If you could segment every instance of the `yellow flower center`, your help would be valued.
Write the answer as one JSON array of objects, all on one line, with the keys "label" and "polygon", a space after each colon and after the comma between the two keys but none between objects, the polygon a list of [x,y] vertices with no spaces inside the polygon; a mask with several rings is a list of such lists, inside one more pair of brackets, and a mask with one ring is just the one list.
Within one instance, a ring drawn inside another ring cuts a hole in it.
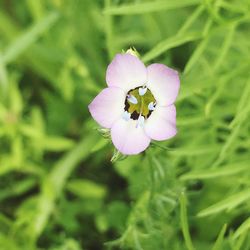
[{"label": "yellow flower center", "polygon": [[142,115],[145,119],[148,118],[154,109],[156,102],[156,101],[153,95],[150,90],[145,87],[138,87],[128,92],[127,97],[125,101],[125,111],[126,111],[131,114],[131,118],[136,121]]}]

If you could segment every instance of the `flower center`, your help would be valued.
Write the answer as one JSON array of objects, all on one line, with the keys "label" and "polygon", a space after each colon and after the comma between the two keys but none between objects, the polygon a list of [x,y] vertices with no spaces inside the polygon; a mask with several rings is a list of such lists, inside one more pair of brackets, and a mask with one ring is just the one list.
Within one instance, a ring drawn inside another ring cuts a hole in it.
[{"label": "flower center", "polygon": [[143,86],[130,90],[127,94],[127,97],[125,101],[125,105],[124,110],[125,110],[124,114],[124,118],[125,120],[129,120],[130,118],[134,120],[138,120],[138,125],[142,124],[143,125],[145,119],[147,119],[151,114],[155,108],[156,104],[156,101],[153,95],[149,89]]}]

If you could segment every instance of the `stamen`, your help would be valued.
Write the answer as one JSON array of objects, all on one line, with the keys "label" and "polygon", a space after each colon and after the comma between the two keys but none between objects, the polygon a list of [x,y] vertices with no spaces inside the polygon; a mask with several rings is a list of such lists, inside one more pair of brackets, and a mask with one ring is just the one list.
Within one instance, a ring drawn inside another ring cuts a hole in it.
[{"label": "stamen", "polygon": [[139,116],[137,123],[137,126],[135,127],[139,127],[138,126],[142,128],[144,127],[144,124],[145,120],[144,116]]},{"label": "stamen", "polygon": [[131,116],[132,115],[128,112],[126,111],[122,114],[122,118],[126,121],[130,121],[129,120]]},{"label": "stamen", "polygon": [[127,99],[130,103],[135,104],[139,103],[138,102],[136,97],[132,95],[127,95]]},{"label": "stamen", "polygon": [[[129,116],[126,112],[124,115],[124,119],[126,120],[131,119],[135,121],[136,121],[136,127],[143,125],[144,120],[148,119],[151,114],[155,108],[156,106],[156,101],[153,95],[150,90],[147,86],[146,84],[143,85],[138,87],[130,90],[129,91],[126,96],[125,103],[124,111],[126,111],[131,114]],[[137,121],[140,117],[139,126]]]},{"label": "stamen", "polygon": [[139,95],[141,96],[145,95],[146,91],[147,93],[147,88],[146,87],[142,87],[140,88],[139,89]]},{"label": "stamen", "polygon": [[148,109],[151,111],[155,110],[155,103],[154,102],[150,102],[148,106]]}]

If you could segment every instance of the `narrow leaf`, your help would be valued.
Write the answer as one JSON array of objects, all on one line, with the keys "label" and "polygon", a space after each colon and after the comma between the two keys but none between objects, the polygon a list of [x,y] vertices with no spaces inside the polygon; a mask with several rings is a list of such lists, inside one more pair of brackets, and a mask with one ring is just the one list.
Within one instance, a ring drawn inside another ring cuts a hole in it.
[{"label": "narrow leaf", "polygon": [[171,0],[165,1],[159,0],[161,1],[151,1],[142,3],[128,4],[120,6],[114,7],[109,7],[104,9],[104,14],[111,15],[126,15],[141,14],[159,11],[182,8],[185,7],[200,4],[202,0]]},{"label": "narrow leaf", "polygon": [[201,179],[207,179],[216,178],[224,176],[235,175],[249,169],[249,161],[243,161],[245,162],[240,162],[233,164],[228,165],[217,169],[213,169],[207,170],[208,169],[203,170],[199,170],[193,171],[189,173],[185,174],[180,177],[180,180],[184,180]]},{"label": "narrow leaf", "polygon": [[217,239],[216,240],[216,241],[212,249],[213,250],[219,250],[223,249],[222,247],[223,243],[223,239],[226,231],[227,225],[225,224],[222,228],[222,229],[219,234]]},{"label": "narrow leaf", "polygon": [[14,60],[22,53],[32,44],[39,38],[39,36],[52,26],[58,18],[59,16],[57,13],[53,12],[27,30],[27,31],[16,39],[6,50],[3,55],[2,61],[6,64],[7,64]]},{"label": "narrow leaf", "polygon": [[162,54],[168,50],[172,48],[174,48],[186,43],[189,42],[197,40],[201,38],[201,34],[199,33],[188,33],[190,34],[185,34],[177,35],[173,37],[167,38],[167,39],[162,41],[159,43],[152,49],[143,56],[142,60],[145,62],[147,62]]},{"label": "narrow leaf", "polygon": [[105,194],[106,196],[106,190],[105,186],[103,186],[94,182],[89,180],[77,179],[78,180],[73,180],[68,183],[67,188],[69,191],[78,196],[82,198],[89,198],[94,199],[92,198],[100,199],[104,198]]},{"label": "narrow leaf", "polygon": [[180,198],[180,203],[181,215],[180,213],[181,218],[180,219],[181,223],[182,231],[186,246],[188,250],[194,250],[194,247],[191,238],[189,230],[187,215],[187,209],[186,198],[184,194],[185,193],[181,193]]},{"label": "narrow leaf", "polygon": [[229,30],[221,47],[221,49],[213,66],[213,71],[217,71],[222,63],[226,55],[229,50],[232,43],[235,31],[235,25],[231,25],[233,26],[230,26]]},{"label": "narrow leaf", "polygon": [[187,63],[184,70],[184,74],[187,74],[192,68],[200,58],[205,49],[208,42],[208,38],[206,38],[202,41],[201,41]]},{"label": "narrow leaf", "polygon": [[250,231],[250,217],[244,221],[235,232],[233,238],[235,239],[239,237],[243,234],[247,232],[249,229]]},{"label": "narrow leaf", "polygon": [[200,217],[208,216],[209,215],[216,214],[224,210],[228,209],[232,209],[236,207],[242,203],[246,201],[250,198],[250,189],[243,191],[235,194],[213,205],[199,212],[197,216]]}]

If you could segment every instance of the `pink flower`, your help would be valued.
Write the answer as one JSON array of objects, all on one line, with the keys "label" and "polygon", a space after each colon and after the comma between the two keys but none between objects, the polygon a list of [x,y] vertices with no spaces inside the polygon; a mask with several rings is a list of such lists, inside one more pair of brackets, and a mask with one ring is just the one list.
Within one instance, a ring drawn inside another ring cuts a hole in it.
[{"label": "pink flower", "polygon": [[111,138],[114,145],[120,152],[126,155],[138,154],[146,149],[149,145],[151,140],[155,140],[160,141],[168,139],[176,135],[176,108],[173,104],[178,94],[180,83],[178,72],[162,64],[152,64],[147,67],[135,56],[128,53],[123,54],[117,54],[107,69],[106,76],[106,80],[108,87],[101,91],[89,105],[89,110],[92,116],[102,127],[110,129],[111,133]]}]

